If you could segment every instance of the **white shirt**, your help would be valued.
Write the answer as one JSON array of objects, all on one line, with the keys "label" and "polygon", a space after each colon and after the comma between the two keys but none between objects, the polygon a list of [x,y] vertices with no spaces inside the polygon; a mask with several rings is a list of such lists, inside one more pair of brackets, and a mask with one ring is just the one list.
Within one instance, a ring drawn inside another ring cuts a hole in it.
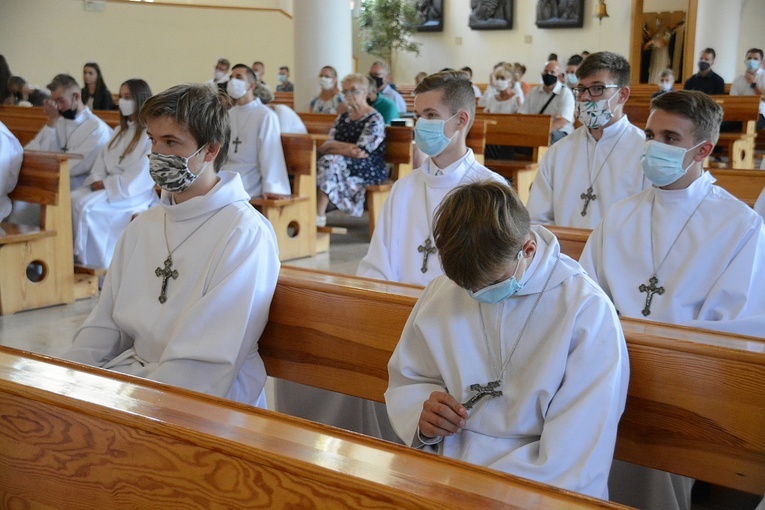
[{"label": "white shirt", "polygon": [[518,113],[525,114],[539,114],[542,109],[554,93],[556,97],[550,102],[542,113],[551,115],[554,119],[559,116],[563,118],[567,121],[567,125],[559,131],[570,133],[574,130],[573,126],[575,107],[575,100],[573,94],[570,89],[558,81],[549,94],[545,92],[542,85],[532,88],[519,109]]},{"label": "white shirt", "polygon": [[[747,81],[744,75],[741,75],[734,79],[733,83],[731,84],[730,95],[756,95],[755,91]],[[765,69],[760,68],[756,73],[756,83],[758,88],[765,91]],[[761,99],[759,106],[759,114],[765,116],[765,100]]]},{"label": "white shirt", "polygon": [[442,272],[437,252],[428,256],[426,271],[422,272],[424,253],[417,250],[428,238],[433,242],[432,228],[435,211],[447,193],[460,184],[485,180],[505,181],[502,177],[476,162],[473,152],[469,148],[465,156],[442,171],[442,175],[436,175],[435,166],[430,158],[426,159],[422,167],[395,182],[389,196],[385,202],[366,255],[359,264],[357,275],[384,280],[421,285],[426,285]]},{"label": "white shirt", "polygon": [[509,114],[517,113],[523,101],[522,96],[515,95],[506,100],[501,100],[497,99],[497,95],[495,94],[487,98],[484,113]]},{"label": "white shirt", "polygon": [[307,134],[307,129],[300,117],[293,109],[286,105],[280,104],[273,104],[269,106],[273,109],[277,116],[279,121],[280,131],[283,134],[287,133],[292,134]]},{"label": "white shirt", "polygon": [[[170,204],[169,195],[163,192],[162,204],[138,216],[130,225],[118,243],[98,304],[75,336],[72,348],[63,356],[68,359],[106,368],[253,405],[265,406],[263,390],[266,374],[257,350],[257,341],[265,326],[280,267],[276,238],[270,223],[252,208],[238,173],[219,172],[220,180],[209,193],[178,204]],[[172,268],[178,272],[177,278],[168,278],[166,303],[158,302],[163,279],[155,274],[167,257],[166,236],[172,250]],[[167,234],[163,226],[166,219]]]},{"label": "white shirt", "polygon": [[9,215],[12,209],[12,202],[7,196],[15,188],[23,159],[23,150],[18,140],[2,122],[0,122],[0,222]]},{"label": "white shirt", "polygon": [[386,86],[378,93],[386,98],[390,100],[395,104],[397,109],[399,113],[405,113],[407,110],[405,101],[401,95],[396,90],[392,88],[390,84],[386,84]]},{"label": "white shirt", "polygon": [[86,108],[73,119],[69,120],[59,117],[54,127],[43,126],[34,139],[26,145],[24,149],[83,155],[83,159],[73,159],[69,161],[70,179],[70,189],[74,190],[82,186],[92,167],[99,153],[112,137],[112,129],[98,117],[92,113],[90,109]]},{"label": "white shirt", "polygon": [[[710,173],[706,172],[686,189],[668,190],[652,187],[612,206],[587,242],[581,257],[582,266],[612,299],[617,309],[624,316],[754,336],[763,336],[765,329],[765,235],[763,219],[750,208],[721,188],[713,185],[714,179]],[[648,285],[649,278],[655,273],[664,292],[653,295],[649,315],[644,316],[647,293],[639,290],[640,285]]]},{"label": "white shirt", "polygon": [[[474,396],[470,384],[483,384],[498,379],[497,366],[502,366],[525,324],[526,329],[501,378],[503,396],[483,398],[475,405],[461,433],[445,438],[436,446],[443,455],[600,498],[607,497],[606,485],[614,448],[618,422],[625,406],[629,370],[626,345],[616,312],[607,297],[574,260],[560,253],[556,238],[542,227],[532,227],[537,241],[537,254],[520,281],[526,284],[517,294],[497,304],[480,304],[444,275],[437,277],[424,291],[411,314],[389,363],[389,386],[385,396],[391,423],[405,444],[422,447],[416,435],[423,404],[433,391],[447,391],[461,403]],[[547,291],[539,295],[550,275]],[[535,315],[527,320],[538,299]]]},{"label": "white shirt", "polygon": [[[597,225],[603,214],[613,203],[639,192],[650,186],[650,181],[645,177],[640,163],[645,141],[644,132],[632,124],[624,116],[610,126],[606,127],[600,140],[596,141],[587,128],[582,126],[549,148],[540,161],[539,170],[531,188],[527,206],[533,223],[593,229]],[[596,198],[588,203],[586,216],[581,215],[585,202],[581,197],[591,185]]]},{"label": "white shirt", "polygon": [[291,194],[281,141],[279,120],[275,112],[262,104],[258,97],[245,105],[237,105],[229,110],[231,125],[231,137],[227,160],[221,169],[240,173],[246,191],[254,198],[266,193],[286,195]]}]

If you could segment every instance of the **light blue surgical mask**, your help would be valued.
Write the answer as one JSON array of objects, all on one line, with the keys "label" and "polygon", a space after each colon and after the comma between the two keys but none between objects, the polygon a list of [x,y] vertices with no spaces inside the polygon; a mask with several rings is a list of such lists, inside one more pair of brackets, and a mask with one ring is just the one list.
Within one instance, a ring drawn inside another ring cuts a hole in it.
[{"label": "light blue surgical mask", "polygon": [[752,72],[752,73],[756,71],[760,68],[761,63],[760,60],[756,59],[748,59],[746,62],[746,67],[748,72]]},{"label": "light blue surgical mask", "polygon": [[676,181],[685,175],[688,169],[693,163],[693,159],[686,167],[682,167],[684,158],[686,153],[702,145],[706,141],[703,141],[691,148],[687,149],[662,143],[654,140],[649,140],[645,142],[643,154],[641,157],[641,165],[646,176],[651,182],[660,187],[668,185]]},{"label": "light blue surgical mask", "polygon": [[415,140],[416,145],[422,152],[431,157],[435,157],[445,150],[457,133],[450,138],[445,136],[444,131],[444,127],[445,123],[457,116],[459,112],[446,120],[438,119],[431,119],[419,118],[416,123],[414,128]]},{"label": "light blue surgical mask", "polygon": [[578,79],[576,75],[576,73],[566,73],[565,76],[566,81],[569,86],[573,87],[577,85],[578,83]]},{"label": "light blue surgical mask", "polygon": [[496,304],[513,295],[523,288],[523,284],[517,283],[516,274],[520,265],[520,261],[523,256],[523,250],[520,250],[516,256],[517,264],[513,274],[510,278],[492,285],[486,287],[480,290],[475,292],[468,290],[469,295],[474,299],[482,303],[489,304]]}]

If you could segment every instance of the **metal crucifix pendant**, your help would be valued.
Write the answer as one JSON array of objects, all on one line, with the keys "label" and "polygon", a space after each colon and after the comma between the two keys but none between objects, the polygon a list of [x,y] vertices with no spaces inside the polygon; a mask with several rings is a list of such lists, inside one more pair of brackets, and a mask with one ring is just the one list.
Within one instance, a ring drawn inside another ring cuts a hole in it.
[{"label": "metal crucifix pendant", "polygon": [[645,308],[641,312],[645,317],[651,314],[650,308],[652,300],[654,294],[663,294],[665,290],[663,286],[658,288],[656,285],[658,283],[658,279],[654,274],[649,280],[649,285],[641,284],[639,287],[639,292],[647,292]]},{"label": "metal crucifix pendant", "polygon": [[427,264],[429,255],[437,252],[436,247],[432,245],[431,237],[428,237],[422,245],[418,246],[418,252],[423,253],[423,264],[421,268],[421,273],[427,273]]},{"label": "metal crucifix pendant", "polygon": [[157,267],[154,274],[158,277],[162,277],[161,293],[158,299],[160,303],[165,303],[167,300],[167,294],[166,294],[168,279],[170,278],[177,279],[179,274],[177,270],[172,269],[172,255],[170,254],[164,262],[164,268]]},{"label": "metal crucifix pendant", "polygon": [[500,386],[501,382],[500,380],[496,380],[487,383],[486,385],[474,384],[470,385],[470,390],[478,392],[465,402],[462,404],[466,409],[470,409],[481,399],[486,396],[492,397],[492,398],[501,396],[504,393],[500,390],[495,390]]},{"label": "metal crucifix pendant", "polygon": [[585,200],[584,206],[581,215],[586,217],[587,211],[588,206],[590,201],[594,201],[598,195],[593,194],[593,189],[591,185],[587,190],[586,193],[582,193],[580,196],[581,199]]}]

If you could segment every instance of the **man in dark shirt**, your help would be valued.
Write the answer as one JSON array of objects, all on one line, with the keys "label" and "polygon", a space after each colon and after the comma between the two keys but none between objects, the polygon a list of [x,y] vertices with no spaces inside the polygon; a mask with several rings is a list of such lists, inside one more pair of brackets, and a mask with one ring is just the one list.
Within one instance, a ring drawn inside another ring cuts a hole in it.
[{"label": "man in dark shirt", "polygon": [[724,90],[725,84],[723,79],[711,69],[716,56],[715,50],[711,48],[706,48],[701,52],[698,64],[699,72],[687,79],[684,85],[684,90],[695,90],[703,92],[709,95],[719,95],[724,94]]}]

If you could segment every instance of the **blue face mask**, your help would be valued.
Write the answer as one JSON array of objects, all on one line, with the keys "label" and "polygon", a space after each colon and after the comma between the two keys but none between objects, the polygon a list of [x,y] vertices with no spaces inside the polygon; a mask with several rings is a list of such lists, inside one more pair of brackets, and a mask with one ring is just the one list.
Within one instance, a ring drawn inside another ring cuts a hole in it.
[{"label": "blue face mask", "polygon": [[673,146],[652,140],[645,141],[643,156],[641,158],[641,165],[646,176],[651,182],[660,187],[668,185],[676,181],[685,175],[688,168],[693,164],[693,160],[685,169],[682,165],[686,153],[702,145],[704,141],[689,149]]},{"label": "blue face mask", "polygon": [[457,114],[445,120],[439,119],[431,119],[419,118],[416,123],[414,129],[416,145],[422,152],[431,157],[435,157],[445,150],[457,133],[450,138],[446,137],[444,133],[444,127],[445,123],[454,118]]},{"label": "blue face mask", "polygon": [[469,295],[474,299],[482,303],[491,304],[495,304],[515,294],[524,287],[523,285],[517,282],[515,274],[516,274],[520,265],[520,261],[524,251],[520,250],[515,258],[518,260],[516,268],[512,276],[505,280],[487,287],[475,292],[468,290]]}]

